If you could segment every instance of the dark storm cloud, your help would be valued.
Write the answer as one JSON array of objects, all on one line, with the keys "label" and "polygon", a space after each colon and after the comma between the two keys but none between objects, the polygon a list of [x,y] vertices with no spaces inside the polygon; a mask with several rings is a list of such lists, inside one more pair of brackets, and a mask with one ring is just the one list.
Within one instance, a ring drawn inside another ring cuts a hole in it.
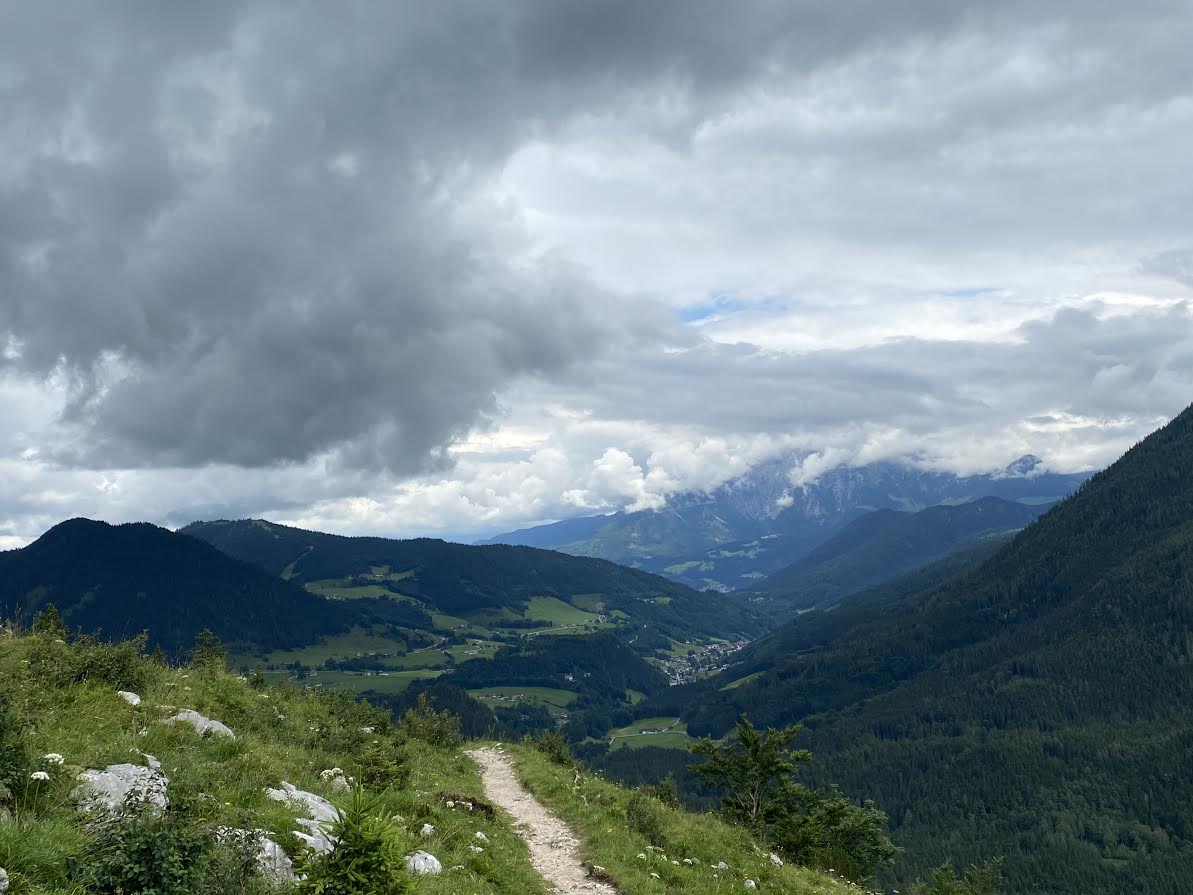
[{"label": "dark storm cloud", "polygon": [[[781,88],[792,79],[844,70],[874,86],[901,72],[883,68],[883,47],[933,47],[955,38],[977,53],[1015,34],[1066,66],[1091,61],[1106,72],[1027,104],[997,86],[897,138],[804,136],[794,148],[763,133],[751,152],[831,157],[878,169],[906,157],[923,159],[918,209],[908,215],[904,195],[871,194],[888,227],[871,237],[947,243],[956,230],[932,225],[934,208],[955,209],[959,193],[932,189],[932,150],[961,135],[1049,125],[1074,107],[1167,103],[1193,64],[1180,28],[1153,26],[1175,4],[883,2],[477,2],[465,3],[28,3],[7,7],[0,35],[0,330],[15,340],[3,363],[25,375],[68,378],[73,441],[49,450],[64,461],[101,466],[236,464],[258,467],[333,452],[343,464],[408,472],[433,461],[452,438],[496,410],[496,394],[522,376],[609,382],[650,377],[660,419],[675,415],[667,399],[709,378],[742,386],[709,410],[709,421],[753,431],[843,410],[897,421],[947,408],[964,418],[980,416],[983,401],[956,383],[958,374],[985,375],[961,363],[955,347],[892,346],[880,354],[825,354],[817,365],[736,347],[707,346],[679,355],[629,349],[683,338],[665,332],[648,303],[618,299],[563,262],[533,255],[516,214],[495,191],[502,167],[519,146],[583,122],[629,118],[642,133],[680,144],[743,97]],[[972,213],[1011,227],[1016,211],[1009,204]],[[997,170],[1013,196],[1015,167],[1035,161],[1008,157]],[[790,210],[759,208],[755,220],[773,230]],[[1061,159],[1049,201],[1061,208],[1067,199]],[[1149,219],[1174,221],[1188,206],[1175,202]]]}]

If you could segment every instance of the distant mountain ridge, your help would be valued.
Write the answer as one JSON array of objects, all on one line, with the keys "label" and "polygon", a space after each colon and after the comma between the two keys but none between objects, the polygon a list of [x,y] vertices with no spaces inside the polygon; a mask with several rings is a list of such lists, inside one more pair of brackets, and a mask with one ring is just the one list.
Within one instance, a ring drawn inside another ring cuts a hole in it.
[{"label": "distant mountain ridge", "polygon": [[701,592],[669,579],[604,560],[531,547],[501,545],[471,546],[424,538],[399,540],[374,537],[349,537],[294,528],[262,520],[219,520],[189,524],[179,532],[204,541],[224,552],[296,584],[319,588],[337,587],[330,582],[343,582],[343,591],[364,587],[417,601],[430,611],[499,621],[519,612],[533,599],[547,597],[610,617],[630,619],[663,635],[681,640],[693,636],[752,636],[762,631],[763,623],[743,599]]},{"label": "distant mountain ridge", "polygon": [[903,462],[883,461],[859,467],[840,466],[824,472],[810,482],[794,485],[791,472],[810,455],[794,452],[762,463],[710,492],[686,492],[670,497],[665,508],[573,519],[502,534],[479,543],[531,544],[577,555],[598,557],[661,574],[696,588],[735,589],[750,586],[800,558],[851,521],[872,510],[889,509],[912,512],[939,505],[992,497],[1029,504],[1051,503],[1067,495],[1089,477],[1090,473],[1051,473],[1036,455],[1024,455],[999,472],[968,476],[920,469]]},{"label": "distant mountain ridge", "polygon": [[789,611],[832,605],[852,593],[875,585],[947,555],[984,538],[1008,534],[1032,522],[1048,509],[1046,505],[1031,506],[994,497],[985,497],[961,504],[936,506],[914,513],[883,509],[859,517],[797,561],[747,590],[781,605]]},{"label": "distant mountain ridge", "polygon": [[176,655],[191,646],[198,631],[208,627],[227,643],[251,642],[271,649],[298,646],[348,627],[363,606],[350,608],[325,599],[216,550],[206,543],[143,522],[115,526],[79,517],[56,525],[27,547],[0,554],[0,617],[29,617],[54,602],[70,629],[100,630],[110,638],[129,637],[148,630],[151,642]]}]

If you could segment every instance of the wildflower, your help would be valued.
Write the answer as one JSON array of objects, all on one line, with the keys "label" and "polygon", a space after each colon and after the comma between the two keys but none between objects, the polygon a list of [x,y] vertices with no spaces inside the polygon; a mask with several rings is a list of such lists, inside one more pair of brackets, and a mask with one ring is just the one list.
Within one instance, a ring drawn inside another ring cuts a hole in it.
[{"label": "wildflower", "polygon": [[649,877],[656,879],[660,879],[659,873],[655,872],[651,872]]},{"label": "wildflower", "polygon": [[30,780],[35,781],[47,781],[50,779],[50,775],[44,771],[36,771],[30,774]]},{"label": "wildflower", "polygon": [[646,860],[647,857],[645,853],[639,853],[636,857],[640,860]]},{"label": "wildflower", "polygon": [[46,754],[42,757],[44,761],[51,765],[60,766],[64,764],[64,758],[61,754],[52,752]]}]

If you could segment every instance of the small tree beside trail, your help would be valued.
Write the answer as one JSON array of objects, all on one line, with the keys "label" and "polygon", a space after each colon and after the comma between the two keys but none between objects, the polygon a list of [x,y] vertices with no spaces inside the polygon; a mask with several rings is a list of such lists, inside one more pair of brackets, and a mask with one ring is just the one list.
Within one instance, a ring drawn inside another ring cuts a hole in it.
[{"label": "small tree beside trail", "polygon": [[707,760],[690,768],[707,786],[722,792],[722,815],[749,828],[754,834],[791,861],[827,870],[832,869],[858,883],[869,881],[879,869],[891,863],[898,852],[884,832],[886,815],[870,801],[858,807],[834,789],[828,793],[808,788],[795,779],[800,766],[813,758],[809,750],[792,748],[792,742],[802,730],[802,725],[759,731],[743,713],[727,743],[705,738],[690,747],[693,754],[705,756]]}]

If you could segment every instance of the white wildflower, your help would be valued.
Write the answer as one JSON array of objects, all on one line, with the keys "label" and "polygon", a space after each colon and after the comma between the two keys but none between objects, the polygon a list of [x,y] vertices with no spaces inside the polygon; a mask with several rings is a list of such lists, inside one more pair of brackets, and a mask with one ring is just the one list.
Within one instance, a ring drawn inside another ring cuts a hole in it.
[{"label": "white wildflower", "polygon": [[60,766],[64,764],[64,757],[58,753],[51,752],[46,754],[42,757],[44,761],[51,765]]},{"label": "white wildflower", "polygon": [[44,771],[36,771],[30,774],[30,780],[35,781],[47,781],[50,779],[50,775]]},{"label": "white wildflower", "polygon": [[644,853],[638,853],[637,858],[640,860],[646,860],[648,856]]}]

